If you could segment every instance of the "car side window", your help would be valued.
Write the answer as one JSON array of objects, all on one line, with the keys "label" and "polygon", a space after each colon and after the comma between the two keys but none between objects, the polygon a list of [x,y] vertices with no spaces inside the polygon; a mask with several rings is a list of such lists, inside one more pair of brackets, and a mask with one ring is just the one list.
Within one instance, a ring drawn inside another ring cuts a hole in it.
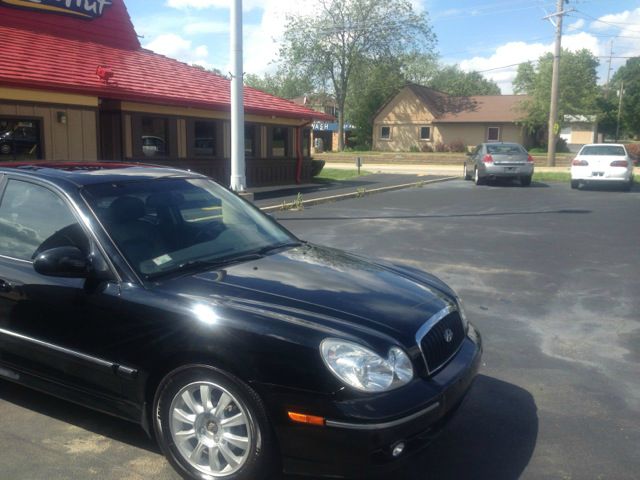
[{"label": "car side window", "polygon": [[23,260],[31,260],[42,250],[59,246],[77,246],[85,251],[88,247],[88,239],[66,203],[56,194],[45,187],[27,182],[11,179],[8,183],[0,204],[0,255]]}]

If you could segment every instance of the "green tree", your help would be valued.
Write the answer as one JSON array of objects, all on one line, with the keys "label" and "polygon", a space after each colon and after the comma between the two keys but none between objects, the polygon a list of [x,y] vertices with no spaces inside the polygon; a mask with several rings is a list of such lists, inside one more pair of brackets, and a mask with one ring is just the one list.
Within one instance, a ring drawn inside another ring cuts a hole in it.
[{"label": "green tree", "polygon": [[[588,50],[584,49],[576,52],[563,50],[560,59],[560,71],[558,112],[559,124],[566,115],[591,115],[598,112],[597,101],[599,94],[599,89],[597,85],[597,68],[600,61]],[[536,66],[530,62],[520,65],[514,83],[514,93],[526,94],[530,97],[521,103],[525,115],[524,124],[531,133],[545,129],[548,120],[550,105],[553,55],[549,53],[540,57]]]},{"label": "green tree", "polygon": [[485,78],[479,73],[474,71],[470,72],[463,72],[457,65],[443,66],[436,70],[431,79],[427,85],[437,90],[456,96],[491,95],[501,95],[500,87],[493,81]]},{"label": "green tree", "polygon": [[429,53],[436,42],[427,15],[415,11],[410,0],[319,0],[316,11],[304,16],[289,16],[284,34],[280,57],[284,64],[323,87],[328,84],[335,97],[338,110],[339,138],[339,150],[343,149],[344,116],[346,102],[353,89],[349,88],[354,76],[366,63],[377,62],[385,63],[406,54]]},{"label": "green tree", "polygon": [[312,80],[302,75],[287,71],[284,67],[280,67],[274,74],[266,73],[261,76],[254,74],[249,74],[245,75],[244,80],[245,85],[249,86],[273,95],[289,99],[313,93],[316,88]]},{"label": "green tree", "polygon": [[373,118],[378,109],[404,85],[406,81],[400,70],[399,61],[383,62],[362,62],[354,72],[349,88],[349,93],[345,107],[345,117],[354,127],[355,134],[350,138],[358,149],[367,149],[371,147],[372,141],[372,126]]},{"label": "green tree", "polygon": [[620,86],[624,84],[624,91],[621,115],[621,128],[627,135],[637,137],[640,133],[640,57],[636,57],[628,59],[624,66],[620,67],[614,75],[610,84],[610,98],[615,104],[615,110],[617,115],[618,101],[615,92],[619,92]]}]

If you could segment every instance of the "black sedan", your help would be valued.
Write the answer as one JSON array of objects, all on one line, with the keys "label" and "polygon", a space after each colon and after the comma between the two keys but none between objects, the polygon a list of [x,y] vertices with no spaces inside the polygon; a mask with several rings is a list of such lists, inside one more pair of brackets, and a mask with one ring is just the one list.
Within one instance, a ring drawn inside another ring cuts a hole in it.
[{"label": "black sedan", "polygon": [[301,241],[259,210],[206,177],[179,170],[136,165],[79,163],[56,165],[25,165],[0,170],[0,377],[139,423],[156,441],[179,474],[190,479],[261,479],[278,467],[289,473],[341,477],[388,471],[425,446],[458,408],[478,371],[482,348],[479,334],[466,319],[460,301],[450,288],[432,275],[404,267],[382,263]]}]

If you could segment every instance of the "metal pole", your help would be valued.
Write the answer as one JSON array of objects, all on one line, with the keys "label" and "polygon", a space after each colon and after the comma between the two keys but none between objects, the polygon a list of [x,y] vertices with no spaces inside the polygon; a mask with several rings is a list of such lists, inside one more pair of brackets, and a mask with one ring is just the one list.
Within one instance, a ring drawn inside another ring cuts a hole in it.
[{"label": "metal pole", "polygon": [[618,142],[619,136],[620,125],[622,108],[624,91],[624,81],[620,81],[619,101],[619,105],[617,117],[616,131],[615,138],[615,142]]},{"label": "metal pole", "polygon": [[558,100],[559,78],[559,63],[561,52],[561,44],[563,16],[565,12],[563,12],[563,6],[564,0],[557,0],[557,7],[555,16],[557,16],[555,43],[551,91],[551,98],[549,119],[548,128],[548,156],[547,160],[548,166],[555,166],[556,142],[556,126],[558,119]]},{"label": "metal pole", "polygon": [[230,188],[237,192],[243,192],[246,187],[244,138],[244,112],[243,89],[243,49],[242,0],[233,0],[231,10],[231,47],[232,67],[231,90],[231,175]]}]

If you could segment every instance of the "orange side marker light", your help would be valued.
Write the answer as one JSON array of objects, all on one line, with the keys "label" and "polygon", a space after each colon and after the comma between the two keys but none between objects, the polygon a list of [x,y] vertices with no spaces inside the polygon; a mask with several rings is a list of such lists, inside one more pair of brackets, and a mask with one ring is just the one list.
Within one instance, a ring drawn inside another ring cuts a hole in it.
[{"label": "orange side marker light", "polygon": [[313,425],[320,426],[325,426],[325,419],[322,417],[315,416],[297,413],[295,412],[288,412],[288,416],[293,422]]}]

